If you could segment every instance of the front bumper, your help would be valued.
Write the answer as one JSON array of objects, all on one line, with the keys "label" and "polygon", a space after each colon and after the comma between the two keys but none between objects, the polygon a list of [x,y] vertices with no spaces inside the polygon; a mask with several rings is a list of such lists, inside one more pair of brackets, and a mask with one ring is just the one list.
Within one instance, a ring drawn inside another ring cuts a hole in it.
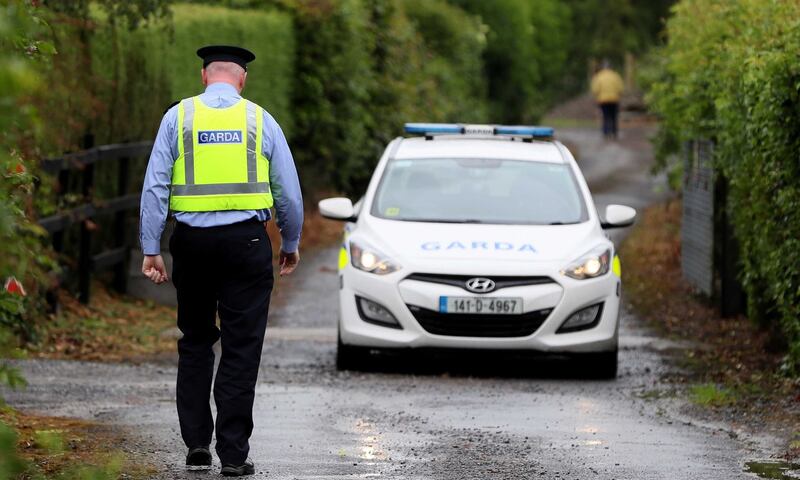
[{"label": "front bumper", "polygon": [[[549,283],[503,288],[481,296],[504,297],[521,297],[523,301],[523,315],[529,315],[531,322],[511,336],[493,331],[491,336],[480,336],[473,330],[467,337],[460,331],[458,335],[432,333],[433,328],[420,317],[420,312],[439,312],[439,296],[480,296],[457,286],[407,279],[409,272],[398,272],[384,276],[377,276],[348,266],[340,272],[339,332],[343,344],[381,348],[436,348],[510,350],[526,350],[548,352],[581,353],[610,351],[617,349],[620,279],[611,272],[599,278],[588,280],[573,280],[562,276],[552,269],[544,269],[536,275],[546,275],[555,281]],[[378,303],[390,311],[401,325],[401,329],[390,328],[365,322],[360,316],[356,304],[356,295]],[[603,304],[600,320],[594,328],[567,333],[555,333],[565,320],[577,310],[599,303]],[[542,319],[536,323],[537,311]],[[495,317],[501,322],[508,318]]]}]

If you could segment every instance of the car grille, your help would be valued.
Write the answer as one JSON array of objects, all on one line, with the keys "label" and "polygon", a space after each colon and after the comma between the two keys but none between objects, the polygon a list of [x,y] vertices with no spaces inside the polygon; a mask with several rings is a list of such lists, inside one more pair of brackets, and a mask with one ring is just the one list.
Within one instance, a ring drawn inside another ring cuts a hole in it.
[{"label": "car grille", "polygon": [[450,285],[458,287],[466,290],[466,282],[473,278],[480,277],[489,278],[495,282],[495,286],[494,291],[504,288],[522,286],[556,283],[552,278],[545,276],[522,276],[460,275],[434,274],[424,273],[412,273],[406,277],[406,279],[434,283]]},{"label": "car grille", "polygon": [[524,337],[533,334],[542,324],[553,310],[550,308],[521,314],[509,315],[474,314],[462,314],[442,313],[413,305],[407,305],[412,314],[424,330],[432,334],[448,336],[475,337]]}]

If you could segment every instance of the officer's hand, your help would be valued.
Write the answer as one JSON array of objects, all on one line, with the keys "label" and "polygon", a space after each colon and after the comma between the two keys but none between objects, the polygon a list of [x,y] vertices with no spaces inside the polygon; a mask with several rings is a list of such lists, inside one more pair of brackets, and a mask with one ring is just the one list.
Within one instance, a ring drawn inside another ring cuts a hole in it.
[{"label": "officer's hand", "polygon": [[295,270],[299,262],[300,258],[299,254],[299,250],[295,252],[291,253],[286,253],[281,250],[279,256],[280,276],[289,275]]},{"label": "officer's hand", "polygon": [[144,258],[142,268],[142,273],[150,279],[154,284],[160,284],[169,280],[164,262],[161,255],[145,255]]}]

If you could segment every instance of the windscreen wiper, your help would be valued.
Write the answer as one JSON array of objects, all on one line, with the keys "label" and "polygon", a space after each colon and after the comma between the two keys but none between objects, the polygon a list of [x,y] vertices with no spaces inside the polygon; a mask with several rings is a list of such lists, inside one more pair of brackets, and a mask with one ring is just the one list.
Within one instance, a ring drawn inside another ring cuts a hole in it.
[{"label": "windscreen wiper", "polygon": [[428,223],[438,223],[459,224],[463,223],[470,224],[481,224],[485,222],[477,219],[460,219],[456,220],[452,219],[430,219],[408,218],[404,218],[401,220],[408,221]]}]

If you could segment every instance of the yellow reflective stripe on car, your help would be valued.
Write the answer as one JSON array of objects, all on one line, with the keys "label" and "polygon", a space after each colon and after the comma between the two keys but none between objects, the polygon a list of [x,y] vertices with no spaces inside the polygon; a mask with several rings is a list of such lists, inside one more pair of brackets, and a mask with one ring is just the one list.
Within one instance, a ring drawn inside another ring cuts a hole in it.
[{"label": "yellow reflective stripe on car", "polygon": [[621,263],[618,255],[615,255],[613,261],[612,266],[612,270],[615,275],[619,277],[621,277]]},{"label": "yellow reflective stripe on car", "polygon": [[340,270],[344,269],[347,265],[349,261],[347,249],[346,249],[345,245],[342,245],[339,252],[338,267],[339,271]]}]

